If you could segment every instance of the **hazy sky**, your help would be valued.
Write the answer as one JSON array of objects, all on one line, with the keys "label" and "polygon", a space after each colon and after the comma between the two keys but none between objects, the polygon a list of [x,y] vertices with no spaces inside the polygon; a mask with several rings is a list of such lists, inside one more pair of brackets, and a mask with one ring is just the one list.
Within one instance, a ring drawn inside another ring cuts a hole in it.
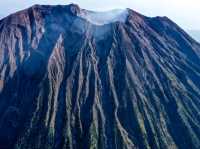
[{"label": "hazy sky", "polygon": [[34,4],[62,4],[75,3],[79,4],[82,8],[84,8],[92,10],[96,10],[100,11],[118,8],[131,8],[145,15],[150,16],[167,16],[177,23],[178,24],[183,28],[186,29],[196,29],[200,30],[200,0],[0,0],[0,15],[6,16],[7,15],[18,10],[26,8]]}]

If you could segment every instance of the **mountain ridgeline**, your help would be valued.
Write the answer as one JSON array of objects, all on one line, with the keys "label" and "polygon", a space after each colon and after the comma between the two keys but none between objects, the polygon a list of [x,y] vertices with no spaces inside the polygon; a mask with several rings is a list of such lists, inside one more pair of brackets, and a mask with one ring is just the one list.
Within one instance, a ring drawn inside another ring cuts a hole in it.
[{"label": "mountain ridgeline", "polygon": [[146,17],[130,9],[122,11],[113,16],[107,17],[105,12],[101,14],[83,9],[74,4],[63,6],[36,5],[30,8],[18,12],[0,20],[0,149],[135,149],[200,149],[200,45],[167,17]]}]

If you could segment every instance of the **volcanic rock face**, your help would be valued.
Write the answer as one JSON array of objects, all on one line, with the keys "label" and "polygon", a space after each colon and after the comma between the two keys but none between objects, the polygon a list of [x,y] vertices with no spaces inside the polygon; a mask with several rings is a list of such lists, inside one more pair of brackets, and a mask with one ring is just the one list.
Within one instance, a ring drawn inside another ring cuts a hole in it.
[{"label": "volcanic rock face", "polygon": [[144,148],[161,149],[171,148],[190,149],[200,149],[200,45],[191,38],[174,23],[165,17],[149,18],[127,9],[125,19],[117,19],[96,24],[91,21],[81,17],[83,12],[88,12],[73,4],[66,6],[41,6],[37,5],[12,15],[0,21],[0,149],[19,149],[121,149]]}]

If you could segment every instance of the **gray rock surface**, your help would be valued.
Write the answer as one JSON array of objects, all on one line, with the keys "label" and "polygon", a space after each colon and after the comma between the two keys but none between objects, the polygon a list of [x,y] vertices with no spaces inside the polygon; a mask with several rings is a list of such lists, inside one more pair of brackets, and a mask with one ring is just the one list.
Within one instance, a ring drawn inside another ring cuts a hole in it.
[{"label": "gray rock surface", "polygon": [[17,149],[118,149],[146,148],[159,149],[200,149],[200,45],[174,23],[166,17],[149,18],[127,8],[128,14],[125,22],[117,21],[108,24],[96,25],[78,16],[82,10],[77,5],[57,6],[44,6],[37,5],[9,16],[0,21],[0,148]]}]

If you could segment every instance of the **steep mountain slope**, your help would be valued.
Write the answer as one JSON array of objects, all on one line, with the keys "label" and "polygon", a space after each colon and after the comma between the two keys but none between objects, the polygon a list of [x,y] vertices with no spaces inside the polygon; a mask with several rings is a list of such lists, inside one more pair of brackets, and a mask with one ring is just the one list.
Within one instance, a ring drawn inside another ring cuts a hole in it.
[{"label": "steep mountain slope", "polygon": [[30,8],[9,16],[0,22],[0,148],[33,149],[63,149],[67,148],[80,149],[96,148],[101,149],[127,149],[137,148],[141,149],[150,148],[170,149],[175,148],[186,149],[191,148],[196,149],[200,148],[200,45],[191,38],[180,28],[166,17],[148,18],[127,8],[125,19],[114,19],[98,24],[82,14],[91,12],[80,9],[76,4],[64,6],[44,6],[36,5]]}]

